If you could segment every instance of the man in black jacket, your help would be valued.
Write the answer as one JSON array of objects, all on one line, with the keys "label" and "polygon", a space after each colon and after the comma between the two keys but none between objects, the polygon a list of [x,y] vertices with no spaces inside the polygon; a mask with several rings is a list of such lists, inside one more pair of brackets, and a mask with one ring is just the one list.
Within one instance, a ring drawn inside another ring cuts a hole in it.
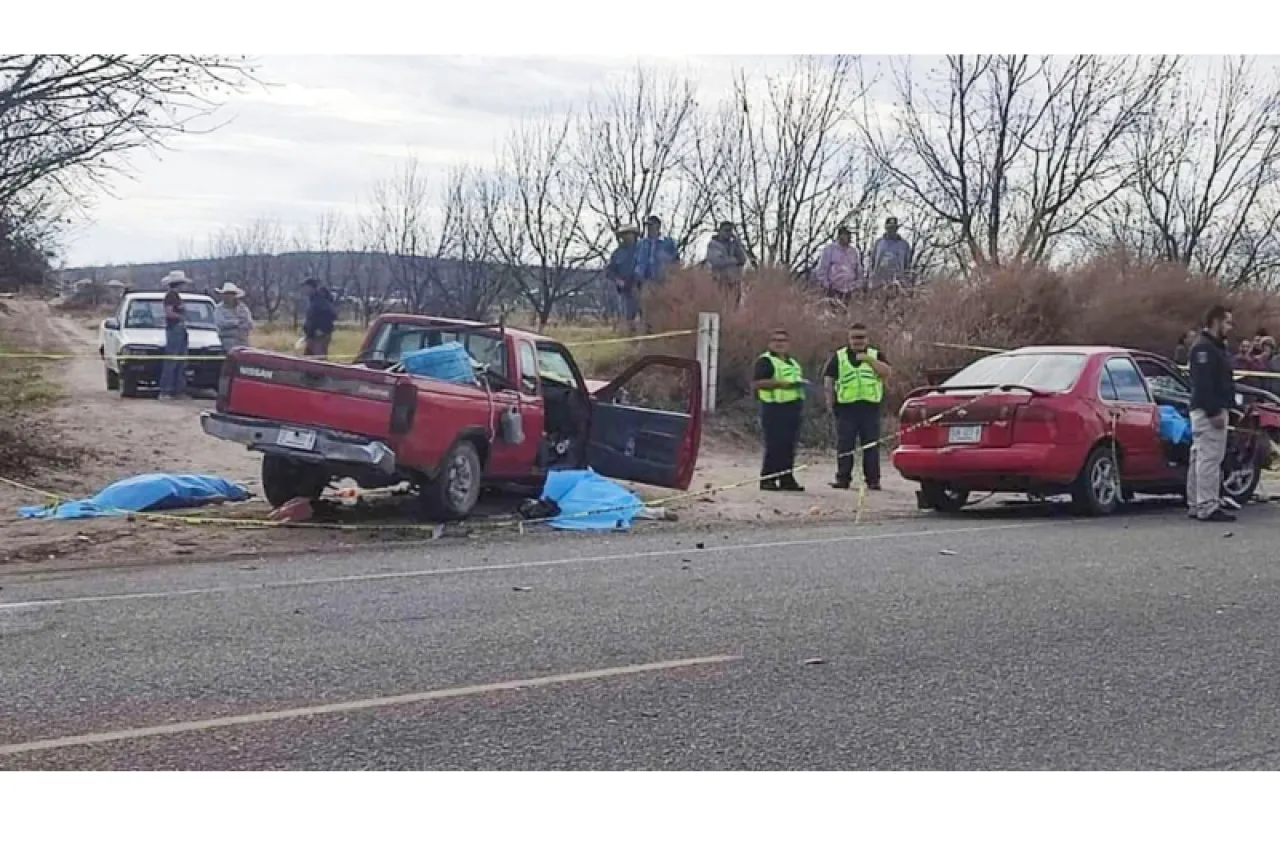
[{"label": "man in black jacket", "polygon": [[1232,315],[1225,307],[1218,305],[1207,311],[1204,328],[1189,354],[1192,389],[1190,405],[1193,438],[1187,482],[1189,516],[1201,521],[1218,522],[1234,522],[1235,517],[1220,507],[1221,471],[1227,448],[1228,413],[1235,404],[1235,390],[1231,360],[1224,341],[1232,328]]},{"label": "man in black jacket", "polygon": [[316,278],[308,278],[302,285],[302,292],[307,301],[307,306],[303,329],[305,341],[305,355],[309,357],[327,358],[329,346],[337,317],[337,311],[331,294]]}]

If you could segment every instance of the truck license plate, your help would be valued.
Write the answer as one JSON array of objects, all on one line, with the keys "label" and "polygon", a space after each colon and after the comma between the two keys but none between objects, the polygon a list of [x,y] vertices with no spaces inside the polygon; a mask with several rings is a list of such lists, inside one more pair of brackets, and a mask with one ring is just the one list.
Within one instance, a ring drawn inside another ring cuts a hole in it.
[{"label": "truck license plate", "polygon": [[307,451],[313,450],[316,442],[316,432],[308,430],[280,429],[275,442],[280,446],[292,449]]},{"label": "truck license plate", "polygon": [[965,426],[952,426],[949,430],[949,443],[954,444],[976,444],[981,441],[982,429],[982,425],[967,425]]}]

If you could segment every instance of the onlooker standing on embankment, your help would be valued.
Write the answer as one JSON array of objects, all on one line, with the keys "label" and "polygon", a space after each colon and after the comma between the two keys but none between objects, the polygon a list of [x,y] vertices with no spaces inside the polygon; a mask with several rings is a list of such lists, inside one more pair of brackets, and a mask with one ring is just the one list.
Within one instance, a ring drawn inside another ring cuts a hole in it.
[{"label": "onlooker standing on embankment", "polygon": [[665,280],[668,270],[678,259],[678,251],[674,240],[669,236],[662,235],[662,223],[660,218],[652,214],[646,221],[646,235],[639,241],[636,257],[636,274],[642,287],[660,284]]},{"label": "onlooker standing on embankment", "polygon": [[723,292],[732,298],[735,305],[741,301],[743,276],[747,259],[745,251],[736,235],[734,222],[722,221],[719,225],[716,235],[709,242],[706,253],[705,262]]},{"label": "onlooker standing on embankment", "polygon": [[899,224],[896,217],[888,217],[885,222],[885,232],[874,244],[869,263],[869,273],[872,285],[883,285],[897,282],[910,283],[913,258],[913,250],[911,244],[899,235]]},{"label": "onlooker standing on embankment", "polygon": [[642,311],[641,302],[641,282],[637,273],[638,235],[639,231],[634,225],[620,225],[616,232],[619,244],[612,254],[606,269],[606,276],[614,285],[620,297],[623,318],[629,331],[634,334]]},{"label": "onlooker standing on embankment", "polygon": [[815,270],[814,277],[815,281],[823,290],[825,296],[848,305],[853,292],[864,284],[864,271],[861,253],[852,243],[852,232],[847,226],[839,226],[836,240],[826,247]]}]

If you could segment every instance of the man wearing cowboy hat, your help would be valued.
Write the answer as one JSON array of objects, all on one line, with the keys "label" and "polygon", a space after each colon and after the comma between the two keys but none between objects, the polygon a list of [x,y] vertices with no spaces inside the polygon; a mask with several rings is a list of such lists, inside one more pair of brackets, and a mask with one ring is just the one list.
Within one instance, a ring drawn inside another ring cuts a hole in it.
[{"label": "man wearing cowboy hat", "polygon": [[185,393],[186,370],[185,357],[187,353],[189,340],[183,303],[179,289],[183,284],[192,284],[183,271],[175,270],[163,277],[161,284],[167,288],[163,300],[166,330],[164,357],[160,380],[160,400],[172,400],[181,397]]},{"label": "man wearing cowboy hat", "polygon": [[214,313],[215,323],[224,352],[230,352],[233,348],[249,346],[249,335],[255,326],[249,308],[241,301],[245,294],[243,290],[233,283],[227,282],[215,291],[222,298]]},{"label": "man wearing cowboy hat", "polygon": [[621,299],[623,317],[632,333],[636,331],[638,320],[641,314],[640,296],[641,282],[637,270],[639,229],[633,225],[621,225],[616,232],[619,244],[612,254],[606,270],[606,277],[613,282]]}]

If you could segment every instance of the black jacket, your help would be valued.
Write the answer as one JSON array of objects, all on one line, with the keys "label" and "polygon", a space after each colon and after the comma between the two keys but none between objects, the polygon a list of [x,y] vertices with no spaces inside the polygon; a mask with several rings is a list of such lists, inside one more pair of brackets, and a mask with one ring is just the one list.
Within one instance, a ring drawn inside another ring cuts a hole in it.
[{"label": "black jacket", "polygon": [[303,329],[305,338],[313,338],[332,334],[337,316],[337,312],[332,297],[327,288],[319,287],[309,301]]},{"label": "black jacket", "polygon": [[1192,385],[1190,408],[1203,410],[1207,416],[1212,417],[1235,406],[1235,388],[1231,361],[1223,342],[1203,331],[1189,353],[1190,370]]}]

